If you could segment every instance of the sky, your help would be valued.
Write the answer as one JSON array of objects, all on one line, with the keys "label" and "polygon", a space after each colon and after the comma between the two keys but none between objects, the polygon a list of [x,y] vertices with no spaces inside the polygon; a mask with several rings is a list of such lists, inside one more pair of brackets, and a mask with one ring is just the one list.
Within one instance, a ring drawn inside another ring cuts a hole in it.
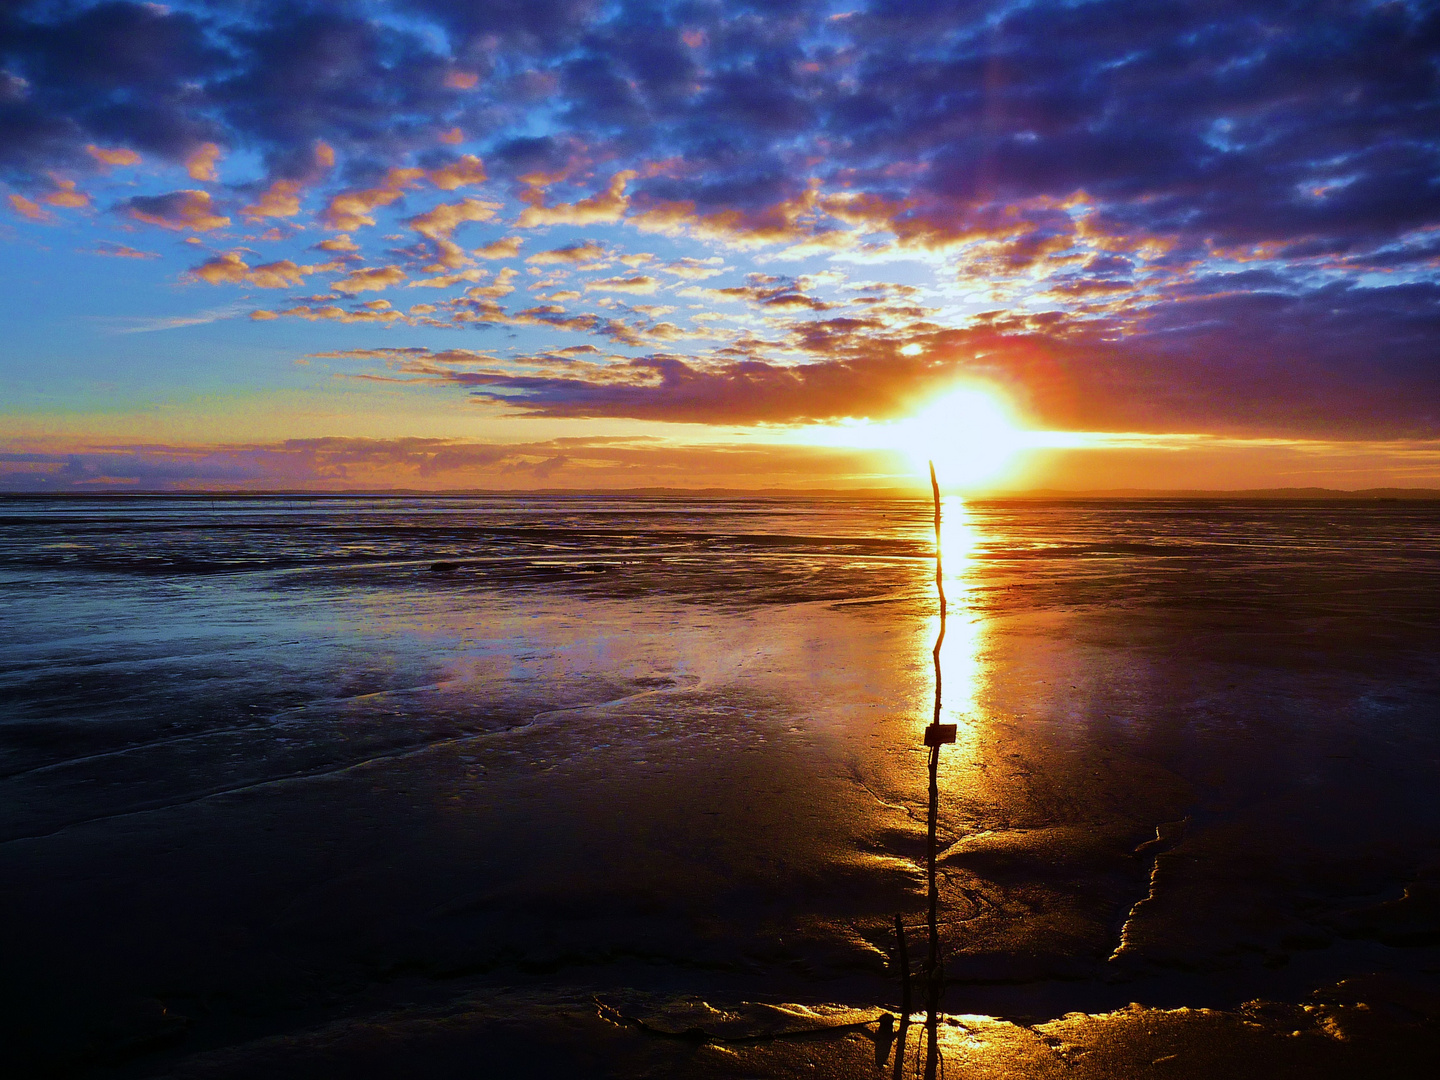
[{"label": "sky", "polygon": [[245,0],[160,3],[2,0],[0,13],[0,490],[912,487],[932,455],[949,485],[968,490],[1440,486],[1440,5],[1418,2],[1174,3],[1167,0],[615,2],[584,0]]}]

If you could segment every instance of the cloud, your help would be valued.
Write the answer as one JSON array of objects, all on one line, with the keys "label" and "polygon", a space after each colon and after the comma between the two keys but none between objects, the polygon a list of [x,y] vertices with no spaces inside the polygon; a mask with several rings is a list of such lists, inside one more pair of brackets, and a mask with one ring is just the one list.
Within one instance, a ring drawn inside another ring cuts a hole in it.
[{"label": "cloud", "polygon": [[229,251],[212,257],[187,272],[191,278],[213,284],[244,284],[262,288],[294,288],[302,286],[307,275],[339,269],[339,264],[333,262],[319,265],[299,265],[288,259],[274,261],[253,266],[247,264],[239,251]]},{"label": "cloud", "polygon": [[272,182],[257,198],[255,202],[242,208],[240,213],[248,219],[257,221],[269,218],[285,218],[297,216],[301,210],[299,196],[304,188],[299,180],[279,179]]},{"label": "cloud", "polygon": [[90,206],[90,199],[88,195],[78,190],[76,181],[52,174],[50,178],[53,186],[51,191],[44,196],[43,200],[47,205],[70,209],[84,208]]},{"label": "cloud", "polygon": [[406,318],[402,313],[387,306],[378,308],[365,305],[355,308],[347,309],[331,304],[314,305],[302,304],[278,312],[258,311],[251,313],[251,318],[262,320],[280,315],[294,317],[310,321],[332,321],[350,324],[381,324],[402,321]]},{"label": "cloud", "polygon": [[322,215],[322,220],[327,227],[347,232],[375,224],[373,213],[377,208],[390,205],[401,198],[405,191],[425,175],[425,171],[417,168],[392,168],[386,174],[382,183],[375,187],[338,193],[331,198]]},{"label": "cloud", "polygon": [[488,275],[488,271],[474,267],[464,269],[427,278],[410,281],[407,287],[447,288],[462,282],[478,282]]},{"label": "cloud", "polygon": [[574,203],[546,207],[543,202],[543,186],[538,184],[529,186],[521,194],[521,199],[529,204],[515,222],[520,229],[554,225],[586,225],[615,222],[621,220],[630,203],[624,192],[627,184],[638,175],[634,170],[622,170],[614,175],[605,191]]},{"label": "cloud", "polygon": [[585,291],[608,291],[646,295],[653,294],[659,286],[659,280],[647,275],[634,275],[629,277],[613,277],[595,280],[585,284]]},{"label": "cloud", "polygon": [[672,262],[657,264],[656,268],[686,280],[704,280],[718,275],[723,272],[723,260],[718,257],[703,260],[687,257]]},{"label": "cloud", "polygon": [[112,148],[102,148],[92,143],[85,145],[84,150],[94,159],[104,165],[111,166],[131,166],[139,164],[142,160],[141,155],[130,149],[122,147]]},{"label": "cloud", "polygon": [[453,191],[460,187],[482,183],[487,179],[483,163],[477,156],[467,154],[446,165],[428,172],[427,179],[436,187],[445,191]]},{"label": "cloud", "polygon": [[121,244],[110,242],[100,241],[90,253],[108,256],[141,259],[160,259],[160,254],[140,250]]},{"label": "cloud", "polygon": [[366,291],[381,291],[405,281],[407,276],[398,266],[391,265],[386,267],[358,269],[352,272],[342,279],[331,284],[331,289],[348,294],[354,294]]},{"label": "cloud", "polygon": [[188,314],[168,316],[147,316],[110,318],[102,321],[109,324],[111,332],[124,334],[153,332],[208,324],[236,317],[244,312],[244,307],[238,303],[221,307],[206,309]]},{"label": "cloud", "polygon": [[795,312],[808,311],[821,312],[830,310],[838,305],[818,299],[805,293],[806,282],[761,274],[749,274],[746,285],[723,288],[708,288],[697,286],[689,286],[679,291],[679,296],[701,298],[713,301],[742,301],[769,311]]},{"label": "cloud", "polygon": [[7,196],[7,200],[13,212],[31,221],[39,223],[51,223],[55,221],[55,216],[39,204],[16,193],[12,193]]},{"label": "cloud", "polygon": [[176,231],[207,232],[230,225],[230,219],[215,212],[214,203],[209,193],[202,190],[181,190],[157,196],[135,196],[122,203],[119,208],[135,220]]},{"label": "cloud", "polygon": [[232,251],[215,256],[188,271],[194,277],[212,284],[231,283],[242,283],[250,269],[239,253]]},{"label": "cloud", "polygon": [[203,142],[185,158],[184,165],[188,176],[193,180],[211,183],[218,182],[219,178],[215,165],[221,156],[221,148],[214,142]]},{"label": "cloud", "polygon": [[605,255],[604,247],[592,241],[582,241],[559,248],[537,253],[527,258],[527,264],[540,265],[572,264],[593,261]]},{"label": "cloud", "polygon": [[452,238],[454,230],[463,223],[488,221],[494,218],[500,204],[468,198],[458,203],[437,205],[430,210],[408,220],[407,225],[429,241],[435,263],[433,269],[457,269],[470,261]]},{"label": "cloud", "polygon": [[352,253],[361,250],[347,234],[342,233],[332,237],[328,238],[313,245],[315,249],[335,253]]},{"label": "cloud", "polygon": [[511,236],[499,239],[472,251],[473,256],[484,259],[500,259],[516,257],[523,242],[519,236]]}]

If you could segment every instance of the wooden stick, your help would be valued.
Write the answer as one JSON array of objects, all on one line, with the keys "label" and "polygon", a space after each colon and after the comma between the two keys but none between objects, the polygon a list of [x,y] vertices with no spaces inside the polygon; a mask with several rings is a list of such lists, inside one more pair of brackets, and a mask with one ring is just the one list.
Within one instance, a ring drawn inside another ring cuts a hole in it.
[{"label": "wooden stick", "polygon": [[947,607],[943,584],[940,492],[933,461],[929,465],[934,505],[935,555],[935,579],[939,604],[940,626],[933,652],[935,683],[933,720],[931,727],[934,737],[925,739],[928,746],[929,799],[927,828],[928,924],[928,955],[925,968],[926,982],[926,1017],[927,1039],[925,1067],[925,1080],[935,1080],[938,1061],[938,1017],[942,982],[938,925],[937,843],[938,819],[938,765],[942,740],[940,724],[942,706],[941,651],[945,635]]},{"label": "wooden stick", "polygon": [[901,916],[898,912],[895,917],[895,926],[897,938],[896,962],[900,973],[902,994],[901,1009],[902,1023],[907,1023],[912,1010],[911,976],[906,938]]}]

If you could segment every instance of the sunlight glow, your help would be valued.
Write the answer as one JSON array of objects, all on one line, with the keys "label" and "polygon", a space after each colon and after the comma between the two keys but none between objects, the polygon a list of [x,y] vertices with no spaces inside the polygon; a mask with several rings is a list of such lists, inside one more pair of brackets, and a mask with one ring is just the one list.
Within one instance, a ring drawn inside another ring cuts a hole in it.
[{"label": "sunlight glow", "polygon": [[[981,658],[986,630],[985,618],[975,609],[976,574],[975,554],[981,538],[962,499],[952,496],[942,499],[942,557],[948,610],[946,639],[940,656],[943,685],[942,705],[944,721],[963,725],[972,721],[986,673]],[[933,620],[933,630],[938,630],[938,613]]]},{"label": "sunlight glow", "polygon": [[992,389],[977,385],[953,387],[912,416],[887,422],[851,421],[802,429],[796,432],[796,439],[810,444],[892,451],[904,455],[917,479],[928,474],[927,462],[933,460],[943,487],[965,489],[995,481],[1007,471],[1021,450],[1053,442],[1048,433],[1026,431],[1018,426],[1007,403]]},{"label": "sunlight glow", "polygon": [[1024,436],[997,395],[977,387],[963,387],[952,390],[915,415],[888,425],[894,447],[907,455],[918,472],[924,472],[928,461],[933,460],[938,474],[946,485],[968,486],[994,479],[1002,473],[1025,444]]}]

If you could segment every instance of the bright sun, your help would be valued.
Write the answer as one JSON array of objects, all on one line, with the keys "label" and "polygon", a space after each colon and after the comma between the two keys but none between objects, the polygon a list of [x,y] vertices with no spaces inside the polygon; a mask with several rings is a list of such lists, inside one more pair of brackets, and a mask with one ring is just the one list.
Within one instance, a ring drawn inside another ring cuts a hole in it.
[{"label": "bright sun", "polygon": [[1024,445],[1024,435],[1001,400],[994,394],[978,388],[965,387],[953,390],[934,401],[914,416],[876,427],[883,429],[891,446],[905,453],[918,471],[925,471],[927,461],[933,460],[942,485],[968,486],[992,480],[1002,472]]},{"label": "bright sun", "polygon": [[925,477],[927,461],[933,460],[942,488],[976,488],[1001,478],[1023,450],[1057,444],[1056,433],[1032,431],[1018,426],[1006,401],[995,391],[975,384],[951,388],[912,416],[886,422],[848,420],[829,425],[818,425],[796,430],[795,438],[808,444],[904,453],[917,478]]}]

